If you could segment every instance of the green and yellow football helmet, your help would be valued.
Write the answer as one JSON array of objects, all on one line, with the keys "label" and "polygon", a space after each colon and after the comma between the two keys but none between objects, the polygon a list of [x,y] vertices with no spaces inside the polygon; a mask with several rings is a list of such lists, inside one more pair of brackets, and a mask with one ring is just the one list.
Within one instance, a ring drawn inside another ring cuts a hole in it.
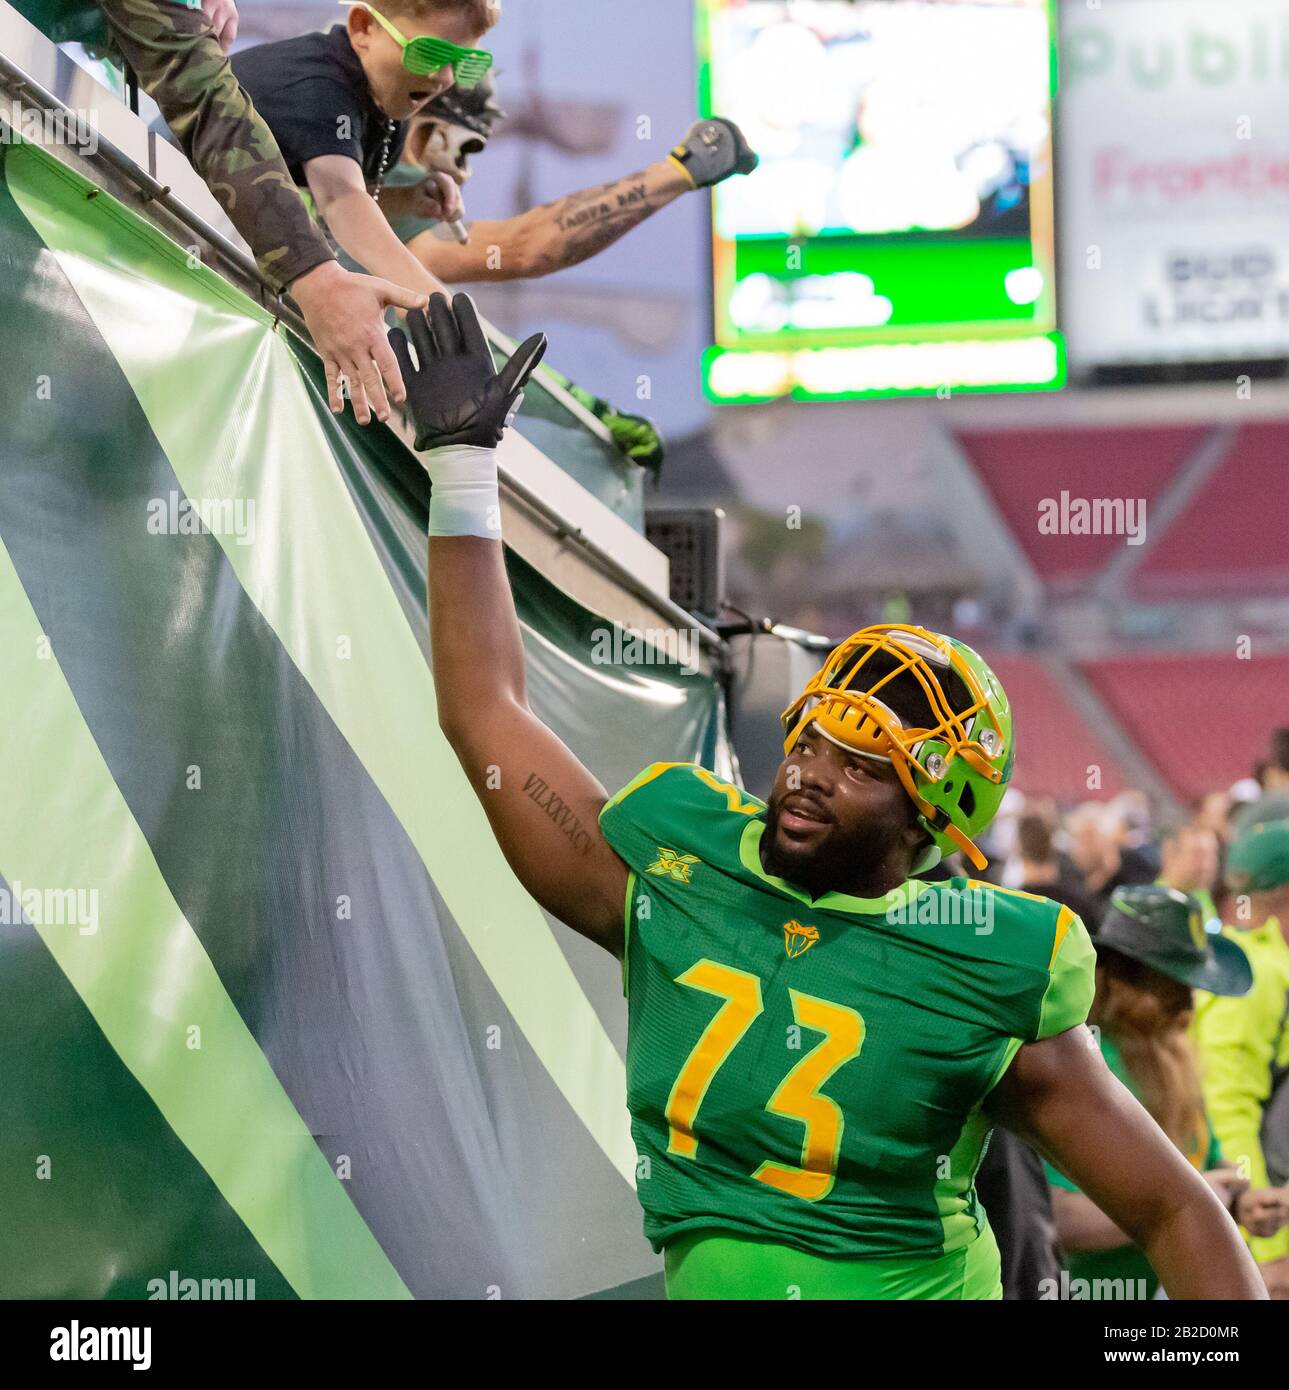
[{"label": "green and yellow football helmet", "polygon": [[[808,725],[847,750],[891,763],[934,844],[914,867],[915,874],[933,867],[943,855],[961,850],[978,871],[988,862],[974,842],[997,813],[1014,767],[1013,723],[1009,702],[993,671],[973,649],[953,638],[912,625],[884,624],[862,629],[837,646],[797,699],[782,714],[787,755]],[[916,683],[925,697],[930,719],[921,727],[908,726],[879,696],[884,686],[904,676]],[[952,672],[966,690],[966,703],[955,709],[942,683]]]}]

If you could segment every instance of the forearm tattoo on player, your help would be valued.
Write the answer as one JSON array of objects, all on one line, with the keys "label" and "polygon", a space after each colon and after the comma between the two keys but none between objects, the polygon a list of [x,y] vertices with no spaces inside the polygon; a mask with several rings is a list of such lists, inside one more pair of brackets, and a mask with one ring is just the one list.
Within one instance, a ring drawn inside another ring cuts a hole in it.
[{"label": "forearm tattoo on player", "polygon": [[558,826],[577,852],[583,854],[589,853],[592,847],[592,840],[576,815],[563,799],[555,793],[541,777],[532,772],[525,783],[524,791]]},{"label": "forearm tattoo on player", "polygon": [[555,223],[565,240],[565,255],[576,259],[584,259],[604,249],[654,212],[659,203],[647,193],[647,171],[641,171],[628,177],[606,185],[572,194],[548,206]]}]

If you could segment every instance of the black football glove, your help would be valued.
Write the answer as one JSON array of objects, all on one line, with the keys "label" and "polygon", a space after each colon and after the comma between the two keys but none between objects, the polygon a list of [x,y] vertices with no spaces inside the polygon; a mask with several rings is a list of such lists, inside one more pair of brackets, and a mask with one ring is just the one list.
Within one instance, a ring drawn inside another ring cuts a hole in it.
[{"label": "black football glove", "polygon": [[758,167],[759,157],[749,146],[741,130],[733,121],[720,117],[714,117],[693,123],[682,142],[672,149],[669,156],[686,174],[697,188],[712,186],[735,174],[748,174]]},{"label": "black football glove", "polygon": [[407,391],[407,402],[417,433],[414,447],[419,451],[456,444],[496,448],[519,406],[525,384],[546,350],[547,336],[538,332],[522,344],[498,374],[472,299],[465,292],[455,295],[450,306],[444,294],[431,295],[428,313],[416,309],[407,314],[407,326],[419,365],[413,367],[407,337],[398,327],[389,331],[389,340],[400,366]]}]

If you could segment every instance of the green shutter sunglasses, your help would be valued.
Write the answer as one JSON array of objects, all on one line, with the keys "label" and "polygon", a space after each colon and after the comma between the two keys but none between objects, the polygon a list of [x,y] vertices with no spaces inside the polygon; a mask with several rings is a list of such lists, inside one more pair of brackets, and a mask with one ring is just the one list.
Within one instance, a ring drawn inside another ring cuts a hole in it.
[{"label": "green shutter sunglasses", "polygon": [[477,87],[493,65],[493,55],[486,50],[466,48],[436,37],[422,36],[408,39],[386,18],[364,0],[338,0],[343,6],[359,2],[402,49],[402,65],[414,74],[427,75],[438,71],[446,65],[452,64],[455,85],[466,90]]}]

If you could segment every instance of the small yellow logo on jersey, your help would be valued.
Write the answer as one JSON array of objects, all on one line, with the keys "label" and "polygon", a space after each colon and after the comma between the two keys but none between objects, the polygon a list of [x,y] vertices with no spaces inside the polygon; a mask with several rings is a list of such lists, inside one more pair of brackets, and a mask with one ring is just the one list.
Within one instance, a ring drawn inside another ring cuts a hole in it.
[{"label": "small yellow logo on jersey", "polygon": [[701,862],[698,856],[690,854],[681,854],[673,850],[658,846],[659,859],[647,867],[646,872],[672,878],[675,882],[692,883],[691,870],[692,866]]},{"label": "small yellow logo on jersey", "polygon": [[797,957],[806,951],[820,939],[818,929],[811,925],[803,925],[793,919],[784,924],[785,948],[789,958]]}]

